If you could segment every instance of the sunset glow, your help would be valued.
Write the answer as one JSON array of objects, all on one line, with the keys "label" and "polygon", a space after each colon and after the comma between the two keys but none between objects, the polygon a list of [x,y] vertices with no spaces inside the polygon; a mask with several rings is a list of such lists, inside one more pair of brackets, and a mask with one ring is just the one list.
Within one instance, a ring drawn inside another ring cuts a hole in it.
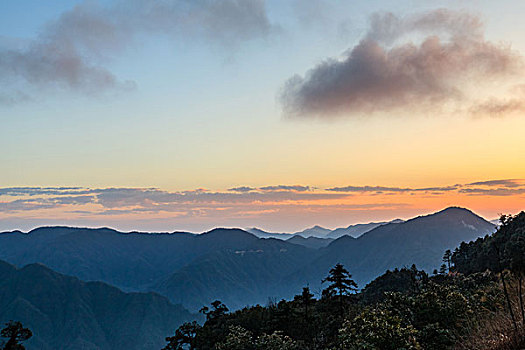
[{"label": "sunset glow", "polygon": [[331,228],[370,221],[412,217],[452,206],[466,207],[488,219],[522,210],[525,203],[525,111],[524,20],[525,3],[510,1],[439,2],[385,1],[380,3],[339,1],[255,1],[244,7],[218,9],[201,3],[182,8],[139,1],[51,1],[45,6],[34,0],[1,5],[0,20],[0,230],[30,229],[42,225],[108,226],[124,230],[190,231],[201,232],[217,226],[238,227],[260,227],[270,231],[289,232],[317,224]]}]

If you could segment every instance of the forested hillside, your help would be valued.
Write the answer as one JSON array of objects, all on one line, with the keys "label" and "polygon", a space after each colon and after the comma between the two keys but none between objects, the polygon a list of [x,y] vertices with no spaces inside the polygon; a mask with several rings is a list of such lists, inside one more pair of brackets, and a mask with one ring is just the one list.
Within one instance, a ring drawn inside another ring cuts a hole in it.
[{"label": "forested hillside", "polygon": [[[340,262],[352,270],[359,285],[364,285],[388,269],[415,264],[428,272],[440,263],[442,252],[447,249],[454,249],[462,241],[468,241],[492,232],[495,226],[466,209],[450,208],[441,212],[402,222],[384,223],[356,238],[344,235],[338,239],[295,236],[291,239],[259,238],[248,232],[238,229],[215,229],[204,234],[179,233],[124,233],[105,228],[95,229],[60,227],[43,227],[27,233],[17,232],[0,233],[0,258],[19,267],[34,263],[41,263],[58,272],[77,277],[86,281],[102,281],[127,291],[154,291],[166,296],[173,302],[194,311],[218,298],[228,304],[232,310],[249,305],[264,304],[270,299],[290,298],[307,283],[316,294],[321,290],[320,281],[333,265]],[[308,232],[327,233],[321,228],[311,228]]]},{"label": "forested hillside", "polygon": [[498,231],[470,243],[463,243],[453,252],[443,251],[442,266],[431,275],[415,267],[389,270],[358,291],[352,275],[342,264],[336,264],[320,282],[323,287],[322,295],[316,297],[307,285],[290,301],[283,300],[264,306],[257,306],[229,312],[228,307],[218,300],[201,310],[207,321],[201,326],[195,323],[185,324],[169,339],[165,349],[183,349],[186,345],[195,350],[214,349],[244,350],[267,349],[357,350],[364,349],[424,349],[517,350],[525,347],[525,311],[522,296],[522,282],[525,270],[525,212],[513,216],[503,216]]},{"label": "forested hillside", "polygon": [[40,264],[32,264],[19,269],[0,260],[0,324],[13,320],[20,321],[32,331],[33,335],[27,342],[27,349],[54,350],[72,350],[83,349],[104,350],[157,349],[162,346],[163,339],[182,323],[195,319],[196,315],[190,313],[181,306],[171,304],[166,298],[154,293],[125,293],[116,288],[100,282],[83,282],[74,277],[65,276],[57,273]]}]

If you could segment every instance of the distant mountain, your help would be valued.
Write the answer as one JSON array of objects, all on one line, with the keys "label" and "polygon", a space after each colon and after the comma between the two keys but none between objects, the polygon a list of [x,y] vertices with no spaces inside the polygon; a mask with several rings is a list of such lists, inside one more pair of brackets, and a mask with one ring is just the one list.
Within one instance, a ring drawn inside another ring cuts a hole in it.
[{"label": "distant mountain", "polygon": [[156,285],[153,289],[167,296],[174,302],[186,305],[192,310],[196,310],[214,300],[219,299],[232,309],[240,308],[257,303],[263,305],[267,304],[270,298],[274,300],[292,297],[297,291],[295,287],[282,280],[316,255],[318,251],[277,239],[257,239],[243,249],[221,250],[210,253],[189,263]]},{"label": "distant mountain", "polygon": [[344,236],[334,241],[325,248],[320,249],[320,256],[312,260],[309,265],[289,276],[289,283],[308,281],[313,288],[319,288],[319,282],[330,268],[337,263],[341,263],[350,270],[356,280],[361,287],[388,269],[416,264],[420,268],[430,272],[440,266],[442,256],[446,249],[454,249],[463,241],[470,241],[494,231],[496,226],[466,209],[456,207],[452,207],[433,214],[419,217],[400,223],[392,223],[381,225],[357,238]]},{"label": "distant mountain", "polygon": [[490,222],[496,226],[499,226],[500,224],[500,220],[499,218],[497,219],[490,220]]},{"label": "distant mountain", "polygon": [[14,232],[0,234],[0,258],[20,267],[31,263],[40,262],[61,273],[75,276],[87,281],[104,281],[127,291],[156,291],[194,312],[217,298],[233,309],[256,303],[266,303],[269,298],[291,297],[309,283],[313,290],[319,290],[320,282],[332,266],[339,262],[344,264],[352,273],[361,286],[389,269],[415,264],[430,272],[441,264],[441,257],[446,249],[453,249],[463,241],[469,241],[493,231],[495,226],[466,209],[449,208],[435,214],[419,217],[403,222],[393,222],[377,226],[357,238],[346,235],[330,242],[330,230],[320,227],[314,227],[289,236],[289,240],[257,237],[253,234],[239,229],[217,229],[198,235],[187,233],[122,233],[109,229],[91,229],[60,227],[39,228],[28,233]]},{"label": "distant mountain", "polygon": [[332,238],[325,238],[311,237],[305,238],[302,236],[298,235],[294,235],[293,237],[287,239],[286,241],[290,243],[301,245],[305,247],[316,249],[320,248],[325,247],[331,243],[334,239]]},{"label": "distant mountain", "polygon": [[324,228],[320,226],[316,225],[316,226],[309,228],[305,229],[305,230],[294,233],[294,235],[299,235],[306,238],[311,237],[326,238],[327,236],[331,231],[330,229]]},{"label": "distant mountain", "polygon": [[196,317],[180,306],[173,305],[166,298],[154,293],[125,293],[116,288],[100,282],[83,282],[74,277],[59,274],[40,264],[32,264],[19,269],[0,260],[0,320],[2,324],[10,320],[19,320],[33,332],[33,336],[27,343],[27,349],[56,350],[68,349],[75,350],[80,349],[105,350],[160,349],[165,343],[164,338],[172,334],[179,325]]},{"label": "distant mountain", "polygon": [[246,231],[254,235],[259,238],[275,238],[285,240],[290,238],[293,237],[293,234],[285,233],[275,233],[267,232],[265,231],[254,227],[254,228],[247,229]]},{"label": "distant mountain", "polygon": [[347,235],[356,238],[369,231],[379,226],[390,223],[400,223],[404,220],[397,219],[389,222],[374,222],[363,224],[359,224],[351,225],[345,228],[339,228],[334,230],[329,233],[326,237],[335,239]]},{"label": "distant mountain", "polygon": [[[28,233],[14,232],[0,234],[0,258],[18,266],[40,262],[61,273],[78,277],[86,281],[102,281],[116,286],[126,291],[157,291],[167,296],[175,303],[180,303],[194,311],[218,298],[230,302],[230,307],[243,306],[257,302],[265,303],[272,290],[271,283],[309,259],[314,255],[310,249],[277,239],[260,239],[245,231],[238,229],[217,229],[198,235],[187,233],[160,234],[154,233],[122,233],[109,229],[94,229],[59,227],[47,227],[34,230]],[[257,256],[258,265],[253,261],[252,256]],[[263,275],[265,263],[269,267]],[[245,280],[249,287],[242,287]],[[231,267],[226,262],[232,262]]]},{"label": "distant mountain", "polygon": [[206,234],[196,235],[188,233],[159,234],[155,233],[122,233],[107,228],[95,229],[60,227],[42,227],[26,234],[18,232],[0,234],[0,258],[19,267],[33,263],[41,263],[61,273],[78,277],[86,281],[103,281],[116,286],[126,291],[149,291],[151,286],[196,258],[220,249],[242,249],[259,239],[245,231],[232,229],[216,229]]},{"label": "distant mountain", "polygon": [[336,239],[345,235],[357,237],[381,225],[389,223],[398,223],[403,222],[403,220],[398,219],[388,222],[374,222],[362,224],[357,224],[332,230],[324,228],[320,226],[316,226],[294,233],[279,233],[269,232],[256,228],[252,228],[245,230],[260,238],[275,238],[285,240],[289,240],[290,238],[298,236],[306,238],[312,237],[319,238],[327,238]]}]

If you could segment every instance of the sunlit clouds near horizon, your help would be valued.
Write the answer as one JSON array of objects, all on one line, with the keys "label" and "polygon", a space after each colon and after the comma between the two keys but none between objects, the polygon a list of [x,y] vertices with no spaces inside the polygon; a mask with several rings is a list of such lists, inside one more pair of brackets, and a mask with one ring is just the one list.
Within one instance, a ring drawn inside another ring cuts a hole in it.
[{"label": "sunlit clouds near horizon", "polygon": [[[353,186],[322,188],[299,185],[282,185],[257,187],[241,186],[222,191],[200,189],[185,191],[167,191],[155,188],[93,188],[71,187],[30,187],[0,188],[0,213],[4,217],[0,229],[19,229],[21,225],[28,230],[38,222],[57,225],[75,224],[94,227],[109,226],[124,230],[138,229],[167,231],[188,230],[199,232],[218,226],[237,227],[257,226],[280,232],[295,230],[316,224],[332,227],[366,222],[399,218],[407,219],[412,215],[419,215],[442,209],[449,205],[462,205],[490,219],[497,218],[499,214],[517,211],[525,199],[525,180],[489,180],[445,186],[425,187]],[[26,219],[27,223],[21,224]]]}]

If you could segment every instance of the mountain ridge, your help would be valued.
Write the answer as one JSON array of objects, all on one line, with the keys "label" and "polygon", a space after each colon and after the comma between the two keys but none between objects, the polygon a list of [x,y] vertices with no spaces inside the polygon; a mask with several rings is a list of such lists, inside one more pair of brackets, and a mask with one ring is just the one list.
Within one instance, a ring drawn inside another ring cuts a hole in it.
[{"label": "mountain ridge", "polygon": [[46,350],[77,349],[111,350],[138,349],[158,349],[163,345],[165,337],[171,334],[175,328],[185,321],[189,321],[197,317],[178,305],[171,304],[168,299],[156,293],[126,293],[103,282],[84,282],[75,277],[60,274],[39,263],[35,263],[19,268],[0,260],[0,320],[3,324],[11,319],[18,320],[33,331],[33,336],[27,343],[28,349],[35,348]]}]

